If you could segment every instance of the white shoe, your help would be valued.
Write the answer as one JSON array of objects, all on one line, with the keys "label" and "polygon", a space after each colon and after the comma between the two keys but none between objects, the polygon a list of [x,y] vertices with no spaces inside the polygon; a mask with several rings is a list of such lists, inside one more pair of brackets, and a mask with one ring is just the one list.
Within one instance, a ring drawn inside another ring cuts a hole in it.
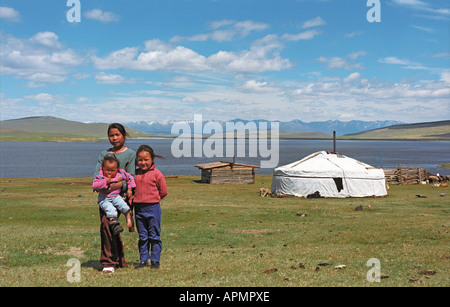
[{"label": "white shoe", "polygon": [[107,274],[111,273],[114,273],[114,268],[112,267],[104,267],[102,271],[104,273],[109,273]]}]

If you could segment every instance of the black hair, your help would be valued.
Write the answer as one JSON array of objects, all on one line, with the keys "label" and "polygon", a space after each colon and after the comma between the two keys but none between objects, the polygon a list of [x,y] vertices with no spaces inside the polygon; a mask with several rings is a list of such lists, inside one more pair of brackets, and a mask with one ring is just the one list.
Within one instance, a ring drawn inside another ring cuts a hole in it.
[{"label": "black hair", "polygon": [[153,161],[156,158],[154,157],[165,159],[164,157],[159,155],[155,154],[153,149],[150,146],[146,145],[141,145],[136,152],[136,157],[140,152],[145,151],[149,153]]},{"label": "black hair", "polygon": [[106,161],[115,162],[117,163],[117,167],[120,168],[120,162],[116,156],[112,154],[110,154],[106,155],[103,159],[102,163],[102,167],[104,166],[105,162]]},{"label": "black hair", "polygon": [[109,136],[110,130],[113,129],[117,129],[124,137],[128,137],[129,136],[125,129],[125,128],[122,124],[118,123],[113,123],[111,124],[110,124],[107,131],[107,135]]}]

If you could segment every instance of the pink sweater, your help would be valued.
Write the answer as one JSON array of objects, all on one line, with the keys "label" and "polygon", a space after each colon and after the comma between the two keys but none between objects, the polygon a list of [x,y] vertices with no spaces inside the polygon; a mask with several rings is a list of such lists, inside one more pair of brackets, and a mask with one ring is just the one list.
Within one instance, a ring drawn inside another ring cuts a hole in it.
[{"label": "pink sweater", "polygon": [[[135,181],[132,175],[128,173],[124,170],[123,169],[119,169],[119,170],[114,178],[111,178],[111,183],[118,182],[120,181],[118,180],[123,180],[127,181],[128,189],[135,188],[136,186]],[[101,168],[98,175],[97,175],[93,181],[92,188],[95,190],[106,189],[108,188],[107,181],[106,177],[103,174],[103,172]],[[107,193],[107,197],[115,197],[120,195],[121,189],[111,191],[108,195]]]},{"label": "pink sweater", "polygon": [[154,163],[149,171],[143,171],[137,168],[135,177],[136,187],[134,196],[133,201],[135,203],[159,203],[167,194],[167,188],[165,179],[163,174],[157,169],[156,169]]}]

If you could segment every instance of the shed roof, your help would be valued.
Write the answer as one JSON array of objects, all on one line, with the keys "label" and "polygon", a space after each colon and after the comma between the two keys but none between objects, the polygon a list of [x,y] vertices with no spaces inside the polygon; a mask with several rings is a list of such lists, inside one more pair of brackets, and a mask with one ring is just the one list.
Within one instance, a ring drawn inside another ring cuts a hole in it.
[{"label": "shed roof", "polygon": [[201,169],[211,169],[224,167],[229,166],[231,167],[236,166],[254,168],[259,168],[259,166],[247,164],[240,163],[236,163],[223,161],[217,161],[219,162],[214,162],[202,164],[194,165],[197,167]]}]

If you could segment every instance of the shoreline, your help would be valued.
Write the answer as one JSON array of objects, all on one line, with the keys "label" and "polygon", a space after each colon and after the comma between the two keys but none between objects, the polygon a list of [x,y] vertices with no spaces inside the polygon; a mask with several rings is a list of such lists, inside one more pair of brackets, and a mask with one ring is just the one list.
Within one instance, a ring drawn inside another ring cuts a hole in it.
[{"label": "shoreline", "polygon": [[[416,142],[450,142],[450,139],[440,139],[404,138],[343,138],[337,137],[336,140],[339,141],[370,141],[405,142],[409,141]],[[0,143],[7,142],[23,142],[46,143],[71,143],[94,142],[109,142],[105,139],[99,138],[85,139],[81,140],[76,138],[72,139],[66,139],[44,140],[29,140],[17,139],[5,140],[0,139]],[[171,137],[159,137],[133,138],[131,137],[127,140],[163,140],[178,139],[193,140],[197,138],[193,137]],[[279,137],[278,140],[304,140],[333,141],[333,138],[321,138],[283,137]],[[245,138],[239,138],[235,137],[233,138],[222,138],[222,140],[226,140],[230,139],[239,140],[245,139],[246,140],[255,140],[247,137]],[[201,139],[203,140],[210,139],[210,137],[203,136]],[[215,140],[220,140],[220,138],[212,138]],[[269,137],[266,139],[271,140],[271,138]]]}]

